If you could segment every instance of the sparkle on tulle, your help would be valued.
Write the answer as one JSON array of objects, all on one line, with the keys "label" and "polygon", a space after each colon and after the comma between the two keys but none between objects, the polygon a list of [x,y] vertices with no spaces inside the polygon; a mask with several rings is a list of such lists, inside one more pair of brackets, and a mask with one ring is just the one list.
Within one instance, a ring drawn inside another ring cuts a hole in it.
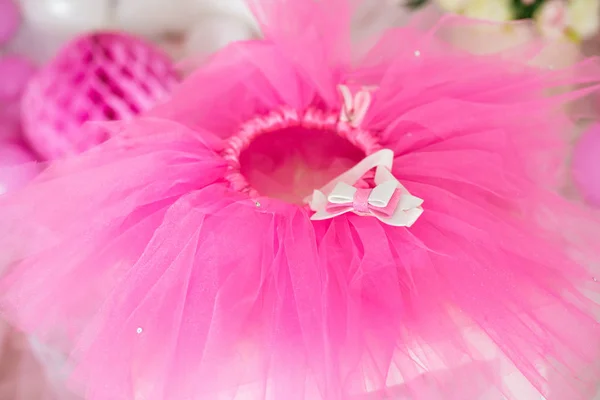
[{"label": "sparkle on tulle", "polygon": [[136,334],[141,334],[143,332],[143,328],[139,327],[138,327],[136,331],[138,333]]}]

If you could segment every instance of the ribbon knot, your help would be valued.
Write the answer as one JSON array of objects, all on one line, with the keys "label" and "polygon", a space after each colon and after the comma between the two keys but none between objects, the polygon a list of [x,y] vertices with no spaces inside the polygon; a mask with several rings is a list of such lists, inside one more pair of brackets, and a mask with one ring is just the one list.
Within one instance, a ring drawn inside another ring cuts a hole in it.
[{"label": "ribbon knot", "polygon": [[370,205],[368,201],[373,189],[357,189],[354,196],[352,205],[355,212],[360,213],[368,213],[370,209]]}]

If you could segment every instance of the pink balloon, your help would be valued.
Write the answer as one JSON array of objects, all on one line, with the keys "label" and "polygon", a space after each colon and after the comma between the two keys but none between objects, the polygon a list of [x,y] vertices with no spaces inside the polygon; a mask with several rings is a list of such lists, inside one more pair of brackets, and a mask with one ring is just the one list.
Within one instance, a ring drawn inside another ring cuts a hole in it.
[{"label": "pink balloon", "polygon": [[21,15],[18,7],[14,0],[0,0],[0,45],[2,45],[9,41],[16,34],[21,22]]},{"label": "pink balloon", "polygon": [[[17,121],[12,121],[8,120],[0,122],[0,143],[12,141],[16,141],[20,139],[20,130],[19,125]],[[1,159],[0,162],[1,164]]]},{"label": "pink balloon", "polygon": [[16,101],[19,99],[30,79],[36,73],[36,68],[29,59],[21,56],[13,55],[0,56],[0,100],[7,101]]},{"label": "pink balloon", "polygon": [[596,124],[584,133],[575,148],[572,166],[574,179],[580,191],[585,199],[591,204],[596,206],[600,206],[600,124]]},{"label": "pink balloon", "polygon": [[22,187],[35,178],[41,170],[41,164],[38,163],[32,152],[22,145],[16,143],[6,142],[0,142],[0,195]]},{"label": "pink balloon", "polygon": [[18,103],[14,102],[4,102],[0,101],[0,143],[8,141],[18,141],[22,139],[20,121],[20,108]]}]

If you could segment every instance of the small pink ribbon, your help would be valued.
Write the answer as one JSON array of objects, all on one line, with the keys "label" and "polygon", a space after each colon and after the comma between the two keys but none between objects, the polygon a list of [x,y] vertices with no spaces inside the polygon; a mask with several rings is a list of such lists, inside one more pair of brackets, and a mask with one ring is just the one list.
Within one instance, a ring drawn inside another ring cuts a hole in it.
[{"label": "small pink ribbon", "polygon": [[362,123],[369,109],[372,99],[371,93],[368,88],[364,88],[353,94],[350,88],[346,85],[339,85],[338,88],[342,97],[343,101],[340,117],[340,122],[345,122],[354,127],[359,127]]}]

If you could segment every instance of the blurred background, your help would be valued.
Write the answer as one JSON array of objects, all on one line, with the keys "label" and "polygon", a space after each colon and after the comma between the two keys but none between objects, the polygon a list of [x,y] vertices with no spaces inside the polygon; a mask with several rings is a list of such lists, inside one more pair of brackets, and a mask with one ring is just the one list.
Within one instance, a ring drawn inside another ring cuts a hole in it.
[{"label": "blurred background", "polygon": [[[106,140],[109,133],[99,129],[88,129],[84,137],[79,127],[86,122],[129,119],[160,102],[198,63],[232,41],[260,38],[260,30],[242,0],[0,0],[0,196],[25,185],[43,169],[44,163],[86,150]],[[433,8],[442,13],[456,13],[471,18],[507,23],[505,27],[477,32],[458,32],[452,41],[474,53],[485,53],[523,40],[540,41],[547,45],[547,51],[535,61],[542,68],[563,68],[576,62],[584,56],[600,55],[600,0],[366,0],[370,3],[355,29],[368,30],[380,24],[399,25],[406,23],[413,13]],[[62,385],[61,356],[41,347],[34,339],[24,337],[0,321],[0,400],[76,400]],[[600,207],[600,126],[591,120],[572,133],[572,157],[567,161],[571,172],[564,189],[564,195]],[[590,99],[582,106],[593,114],[600,110],[600,100]],[[384,4],[397,14],[381,19],[378,11]],[[530,21],[515,27],[508,22],[515,20]]]}]

